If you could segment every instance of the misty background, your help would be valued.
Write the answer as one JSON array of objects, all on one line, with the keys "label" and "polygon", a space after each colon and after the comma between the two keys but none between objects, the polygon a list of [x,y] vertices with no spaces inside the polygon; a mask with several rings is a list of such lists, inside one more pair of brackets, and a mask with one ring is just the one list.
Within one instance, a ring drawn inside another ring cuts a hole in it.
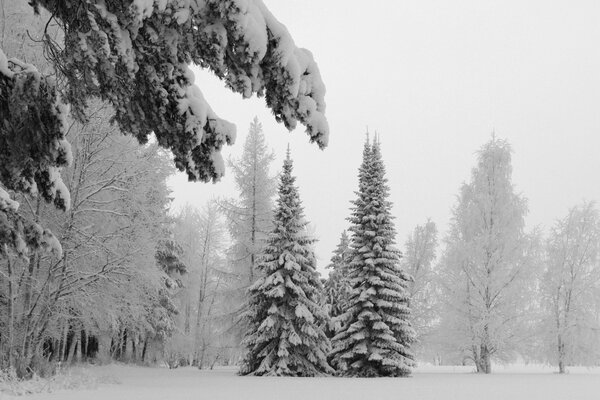
[{"label": "misty background", "polygon": [[[575,203],[600,199],[599,171],[600,103],[600,4],[596,1],[526,1],[483,2],[475,0],[455,2],[435,1],[383,1],[368,7],[365,2],[330,0],[326,2],[265,0],[265,4],[293,35],[296,45],[312,50],[327,88],[327,115],[331,130],[329,146],[323,152],[309,142],[301,127],[291,133],[275,121],[261,98],[244,99],[228,90],[212,73],[195,68],[196,82],[217,115],[237,124],[237,144],[223,148],[225,156],[239,157],[251,121],[256,115],[262,123],[268,144],[278,156],[272,167],[279,169],[289,142],[306,215],[316,229],[318,265],[323,273],[342,230],[348,226],[345,218],[357,187],[356,175],[367,128],[381,136],[400,248],[413,227],[431,217],[443,236],[461,183],[468,180],[480,146],[490,139],[492,132],[512,143],[513,184],[528,200],[527,229],[540,225],[545,231]],[[212,197],[236,197],[233,181],[230,171],[219,184],[189,183],[182,172],[169,180],[174,196],[173,212],[187,203],[201,208]]]}]

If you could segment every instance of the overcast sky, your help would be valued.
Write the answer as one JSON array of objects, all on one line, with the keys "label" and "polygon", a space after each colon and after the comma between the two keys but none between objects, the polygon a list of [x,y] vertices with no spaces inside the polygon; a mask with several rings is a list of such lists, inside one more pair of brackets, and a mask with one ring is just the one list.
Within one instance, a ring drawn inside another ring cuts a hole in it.
[{"label": "overcast sky", "polygon": [[[196,68],[196,83],[219,116],[237,124],[238,142],[223,154],[239,156],[250,121],[257,115],[263,124],[266,138],[278,156],[273,168],[280,169],[287,144],[291,146],[297,179],[307,218],[314,224],[318,238],[317,253],[320,268],[327,264],[344,228],[356,185],[366,127],[380,134],[389,181],[400,249],[414,226],[432,218],[442,235],[446,232],[460,184],[469,180],[471,168],[476,164],[476,151],[490,138],[492,130],[513,145],[513,183],[529,201],[528,228],[539,225],[546,229],[572,206],[585,200],[600,200],[600,6],[599,0],[507,0],[501,1],[467,0],[358,1],[354,0],[265,0],[266,5],[291,33],[297,45],[312,50],[327,88],[327,115],[331,130],[329,147],[323,151],[308,143],[308,137],[301,128],[291,133],[275,121],[262,99],[244,100],[228,91],[218,79]],[[231,175],[218,184],[188,183],[182,174],[171,179],[176,209],[187,202],[200,207],[212,196],[236,196]]]}]

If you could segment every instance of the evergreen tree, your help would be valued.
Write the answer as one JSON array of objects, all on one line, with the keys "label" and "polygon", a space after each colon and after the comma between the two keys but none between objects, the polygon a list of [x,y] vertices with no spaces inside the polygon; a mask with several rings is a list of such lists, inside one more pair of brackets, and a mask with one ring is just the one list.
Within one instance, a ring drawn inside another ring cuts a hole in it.
[{"label": "evergreen tree", "polygon": [[312,376],[333,372],[325,357],[331,346],[322,328],[328,319],[319,304],[322,287],[316,267],[316,260],[311,245],[316,241],[306,233],[307,222],[304,217],[303,209],[292,171],[292,162],[288,152],[278,190],[278,197],[274,220],[274,228],[257,269],[263,274],[249,290],[249,309],[246,315],[249,325],[249,329],[244,340],[247,351],[240,371],[242,375],[252,374],[257,375]]},{"label": "evergreen tree", "polygon": [[324,282],[325,296],[325,302],[330,318],[331,322],[328,328],[328,336],[332,337],[339,328],[338,317],[343,314],[348,297],[351,289],[348,277],[348,269],[350,261],[350,241],[346,231],[344,230],[341,235],[340,242],[336,248],[332,257],[331,262],[326,268],[331,269],[328,279]]},{"label": "evergreen tree", "polygon": [[333,339],[334,349],[332,353],[333,362],[341,374],[352,376],[407,376],[410,372],[414,358],[410,348],[415,336],[410,321],[408,285],[411,279],[400,267],[400,253],[394,246],[395,229],[392,221],[391,204],[387,199],[389,192],[379,145],[376,140],[371,147],[367,139],[363,154],[363,162],[359,170],[359,190],[349,219],[352,224],[351,252],[352,258],[348,273],[352,287],[345,312],[342,318],[342,326],[340,331]]}]

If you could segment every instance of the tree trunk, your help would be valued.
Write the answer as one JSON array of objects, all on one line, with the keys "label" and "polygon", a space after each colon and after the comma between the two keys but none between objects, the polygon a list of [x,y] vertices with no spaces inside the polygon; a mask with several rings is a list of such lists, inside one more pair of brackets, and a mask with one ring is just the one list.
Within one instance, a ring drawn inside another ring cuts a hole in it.
[{"label": "tree trunk", "polygon": [[559,332],[558,337],[557,349],[558,351],[558,361],[559,373],[564,375],[565,371],[565,344],[563,340],[562,336]]},{"label": "tree trunk", "polygon": [[131,353],[129,359],[129,361],[134,362],[134,363],[137,362],[137,345],[136,347],[137,339],[137,335],[133,336],[132,336],[130,340],[131,342]]},{"label": "tree trunk", "polygon": [[68,364],[72,363],[79,340],[79,339],[78,335],[74,334],[73,337],[72,341],[70,345],[69,351],[66,362]]},{"label": "tree trunk", "polygon": [[65,320],[65,324],[63,332],[62,342],[62,346],[60,358],[60,361],[66,361],[67,351],[67,346],[68,334],[69,324],[68,320]]},{"label": "tree trunk", "polygon": [[489,345],[490,341],[489,336],[489,328],[487,324],[484,327],[482,342],[480,348],[480,358],[481,370],[477,372],[479,372],[487,374],[491,374],[491,353]]},{"label": "tree trunk", "polygon": [[8,364],[9,368],[14,367],[13,353],[14,337],[14,301],[12,267],[11,260],[7,250],[7,246],[5,243],[5,254],[7,254],[8,285],[8,305],[9,309],[8,328]]},{"label": "tree trunk", "polygon": [[146,336],[144,340],[141,356],[141,361],[143,364],[146,360],[146,355],[148,343],[148,337]]},{"label": "tree trunk", "polygon": [[119,348],[119,354],[122,361],[126,359],[127,355],[127,346],[128,336],[127,331],[128,330],[124,329],[122,331],[122,335],[120,339]]},{"label": "tree trunk", "polygon": [[83,361],[87,361],[89,338],[84,328],[81,333],[82,337],[81,350],[82,355],[82,359]]},{"label": "tree trunk", "polygon": [[202,335],[201,328],[203,299],[204,295],[201,285],[199,293],[198,308],[196,325],[194,347],[194,358],[193,363],[192,361],[193,366],[199,366],[199,351],[201,336]]},{"label": "tree trunk", "polygon": [[481,368],[479,372],[487,374],[491,374],[491,364],[490,353],[489,349],[487,345],[482,345],[481,348],[480,356],[480,360]]}]

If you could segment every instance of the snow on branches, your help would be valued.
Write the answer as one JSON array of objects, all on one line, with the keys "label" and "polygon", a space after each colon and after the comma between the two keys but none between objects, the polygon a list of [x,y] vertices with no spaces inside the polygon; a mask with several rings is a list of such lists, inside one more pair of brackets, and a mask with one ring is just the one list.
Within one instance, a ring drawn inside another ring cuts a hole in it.
[{"label": "snow on branches", "polygon": [[52,201],[60,209],[68,209],[70,202],[69,193],[60,176],[60,168],[69,164],[71,159],[71,148],[65,137],[67,128],[66,119],[68,111],[60,99],[53,79],[41,75],[34,66],[22,62],[14,58],[8,59],[0,48],[0,150],[0,180],[6,189],[33,194],[39,193],[46,201]]},{"label": "snow on branches", "polygon": [[333,364],[341,375],[366,377],[383,376],[408,376],[415,363],[411,347],[415,340],[415,334],[411,324],[409,298],[409,284],[412,279],[400,265],[400,253],[395,247],[395,229],[391,212],[391,203],[387,200],[389,192],[379,143],[376,139],[371,147],[367,139],[363,152],[363,161],[359,171],[359,188],[350,219],[351,225],[350,261],[346,273],[352,287],[343,305],[343,314],[338,317],[342,324],[332,339],[333,349],[330,355]]},{"label": "snow on branches", "polygon": [[289,129],[295,128],[298,121],[305,125],[311,140],[321,147],[327,146],[328,126],[325,116],[324,85],[311,52],[296,47],[286,28],[276,20],[260,0],[137,0],[126,2],[107,0],[63,1],[51,0],[32,0],[33,6],[47,8],[61,24],[65,32],[65,46],[59,46],[46,36],[48,51],[59,71],[68,79],[68,99],[78,117],[83,118],[86,100],[94,96],[109,100],[116,110],[115,120],[123,131],[134,136],[143,144],[153,131],[160,145],[173,151],[177,168],[186,171],[190,180],[217,181],[224,173],[220,150],[224,144],[232,144],[235,139],[235,127],[215,114],[194,84],[194,78],[187,65],[193,63],[211,70],[232,90],[248,98],[253,94],[265,97],[276,118]]},{"label": "snow on branches", "polygon": [[305,233],[307,224],[292,171],[292,163],[289,153],[285,161],[278,192],[277,206],[274,213],[274,227],[267,244],[261,255],[258,269],[262,276],[249,288],[247,308],[245,319],[249,324],[243,343],[247,348],[240,370],[241,375],[309,376],[321,375],[333,372],[326,359],[330,344],[323,330],[328,318],[319,303],[322,292],[322,287],[316,267],[316,258],[311,247],[315,240]]},{"label": "snow on branches", "polygon": [[60,99],[53,79],[41,75],[34,66],[22,62],[14,58],[8,59],[0,48],[0,150],[0,181],[3,185],[0,189],[0,254],[11,251],[26,259],[34,248],[42,247],[52,250],[60,257],[62,253],[62,248],[53,234],[36,223],[24,219],[18,213],[19,204],[11,198],[7,190],[31,194],[38,194],[49,202],[53,202],[58,209],[67,210],[70,205],[69,192],[60,175],[60,168],[69,164],[72,158],[70,145],[65,139],[67,109]]}]

